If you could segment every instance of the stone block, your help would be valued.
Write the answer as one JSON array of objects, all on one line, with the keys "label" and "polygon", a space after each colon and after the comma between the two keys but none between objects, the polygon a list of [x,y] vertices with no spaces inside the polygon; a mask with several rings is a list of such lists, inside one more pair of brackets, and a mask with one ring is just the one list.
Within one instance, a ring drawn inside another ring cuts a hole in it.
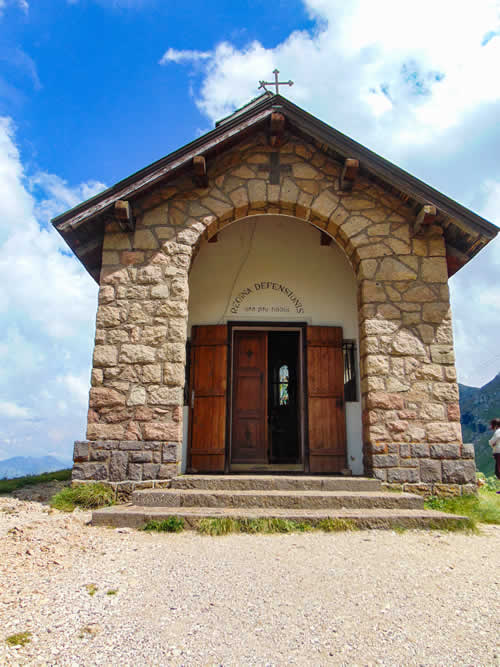
[{"label": "stone block", "polygon": [[89,460],[91,461],[108,462],[110,455],[109,450],[99,449],[100,448],[90,447],[90,453]]},{"label": "stone block", "polygon": [[142,284],[156,284],[162,282],[163,279],[161,267],[156,265],[151,265],[139,269],[137,272],[137,283]]},{"label": "stone block", "polygon": [[174,465],[170,464],[171,465],[161,465],[158,471],[157,476],[158,479],[166,480],[171,479],[177,475],[177,469],[175,463]]},{"label": "stone block", "polygon": [[87,440],[120,440],[124,437],[125,427],[121,424],[111,424],[89,423],[87,427]]},{"label": "stone block", "polygon": [[[183,391],[181,387],[151,386],[148,390],[148,399],[150,405],[180,405],[183,401]],[[162,440],[166,438],[158,438]]]},{"label": "stone block", "polygon": [[475,457],[475,453],[474,444],[470,443],[464,443],[462,446],[462,458],[465,459],[474,459]]},{"label": "stone block", "polygon": [[453,422],[433,422],[426,425],[427,440],[430,442],[445,442],[461,441],[461,429],[460,424]]},{"label": "stone block", "polygon": [[140,386],[136,386],[131,388],[130,394],[127,400],[127,405],[132,406],[138,406],[146,404],[146,391],[144,387]]},{"label": "stone block", "polygon": [[109,466],[109,477],[110,481],[121,481],[127,479],[128,452],[114,451],[111,454]]},{"label": "stone block", "polygon": [[420,481],[428,483],[441,482],[442,478],[441,469],[441,461],[437,460],[425,459],[420,459]]},{"label": "stone block", "polygon": [[441,484],[435,483],[433,489],[433,495],[443,498],[461,496],[461,486],[457,484]]},{"label": "stone block", "polygon": [[403,468],[409,467],[414,468],[418,468],[419,464],[419,463],[421,459],[411,458],[401,458],[400,461],[399,466]]},{"label": "stone block", "polygon": [[383,482],[386,482],[387,478],[387,469],[374,469],[373,471],[373,475],[375,479],[378,479]]},{"label": "stone block", "polygon": [[76,441],[74,444],[73,461],[78,462],[84,462],[89,460],[89,445],[87,441]]},{"label": "stone block", "polygon": [[394,354],[416,357],[421,357],[425,356],[425,349],[422,343],[414,334],[407,330],[400,330],[394,338],[392,345],[392,350]]},{"label": "stone block", "polygon": [[177,459],[177,442],[167,443],[163,445],[162,454],[162,463],[168,463],[175,462]]},{"label": "stone block", "polygon": [[443,257],[433,257],[429,258],[422,258],[422,278],[424,282],[431,283],[446,283],[448,279],[448,275],[446,262]]},{"label": "stone block", "polygon": [[120,356],[120,363],[136,363],[140,364],[145,363],[151,363],[155,361],[155,356],[156,352],[154,348],[143,345],[138,345],[124,344],[121,349]]},{"label": "stone block", "polygon": [[400,410],[404,408],[404,401],[401,396],[382,392],[373,392],[367,396],[367,403],[369,408],[377,408],[389,410]]},{"label": "stone block", "polygon": [[111,388],[105,387],[94,387],[90,389],[89,406],[92,408],[107,408],[121,406],[125,406],[125,396],[119,392]]},{"label": "stone block", "polygon": [[129,457],[129,461],[132,463],[151,463],[153,459],[153,453],[150,451],[137,451],[135,452],[130,452]]},{"label": "stone block", "polygon": [[387,468],[397,466],[399,465],[399,456],[396,454],[375,454],[373,457],[373,468]]},{"label": "stone block", "polygon": [[128,468],[128,479],[136,481],[142,481],[142,465],[138,463],[129,463]]},{"label": "stone block", "polygon": [[406,483],[404,482],[414,483],[419,481],[418,469],[414,468],[399,468],[397,467],[388,469],[387,474],[387,482],[390,483]]},{"label": "stone block", "polygon": [[452,443],[447,443],[443,444],[430,444],[430,456],[435,459],[456,459],[460,458],[460,445]]},{"label": "stone block", "polygon": [[399,447],[399,453],[401,458],[410,458],[411,456],[411,451],[410,446],[409,444],[401,443]]},{"label": "stone block", "polygon": [[73,465],[72,479],[77,480],[94,480],[99,481],[108,479],[108,470],[106,465],[98,463],[80,463],[74,466]]},{"label": "stone block", "polygon": [[417,276],[416,271],[409,267],[405,263],[390,257],[384,257],[381,262],[378,270],[375,276],[376,280],[389,281],[399,281],[414,280]]},{"label": "stone block", "polygon": [[142,476],[143,480],[153,480],[158,478],[158,473],[160,468],[160,464],[147,463],[142,465]]},{"label": "stone block", "polygon": [[462,495],[477,495],[478,489],[477,485],[476,483],[472,483],[470,484],[466,484],[461,486],[461,491]]},{"label": "stone block", "polygon": [[429,445],[426,443],[411,443],[410,448],[412,457],[424,458],[429,456],[430,451],[429,450]]},{"label": "stone block", "polygon": [[148,440],[166,440],[174,442],[181,442],[181,431],[180,424],[173,422],[152,422],[144,424],[144,437]]},{"label": "stone block", "polygon": [[453,364],[455,361],[455,357],[454,353],[453,346],[449,345],[431,345],[430,348],[432,361],[437,364]]},{"label": "stone block", "polygon": [[116,366],[118,359],[118,351],[116,347],[111,345],[96,345],[94,349],[93,362],[94,367],[105,367]]}]

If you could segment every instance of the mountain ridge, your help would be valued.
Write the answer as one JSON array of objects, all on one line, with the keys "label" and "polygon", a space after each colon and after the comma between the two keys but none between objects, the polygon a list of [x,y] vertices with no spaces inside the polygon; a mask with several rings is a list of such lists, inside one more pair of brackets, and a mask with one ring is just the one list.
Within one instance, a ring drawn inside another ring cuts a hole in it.
[{"label": "mountain ridge", "polygon": [[462,432],[464,442],[474,443],[477,469],[488,476],[493,475],[494,471],[494,461],[488,441],[491,436],[488,423],[494,418],[500,418],[500,372],[493,379],[480,388],[459,384],[459,389]]},{"label": "mountain ridge", "polygon": [[0,479],[21,477],[27,475],[39,474],[45,472],[51,472],[71,467],[72,463],[50,455],[38,457],[26,456],[17,456],[2,460],[0,460]]}]

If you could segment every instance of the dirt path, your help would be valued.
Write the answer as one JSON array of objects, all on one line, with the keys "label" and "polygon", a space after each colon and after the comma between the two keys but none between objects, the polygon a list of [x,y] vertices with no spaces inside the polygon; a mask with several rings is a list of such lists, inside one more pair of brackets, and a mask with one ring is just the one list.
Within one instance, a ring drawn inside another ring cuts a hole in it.
[{"label": "dirt path", "polygon": [[[0,498],[0,664],[94,665],[247,665],[321,664],[344,665],[500,665],[498,622],[500,618],[500,527],[487,528],[482,536],[411,531],[401,534],[388,531],[270,536],[239,535],[220,538],[203,537],[196,534],[156,535],[88,527],[89,513],[61,514],[38,503]],[[31,642],[22,648],[10,648],[3,638],[23,630],[32,632]],[[94,596],[89,594],[90,584],[97,588]]]}]

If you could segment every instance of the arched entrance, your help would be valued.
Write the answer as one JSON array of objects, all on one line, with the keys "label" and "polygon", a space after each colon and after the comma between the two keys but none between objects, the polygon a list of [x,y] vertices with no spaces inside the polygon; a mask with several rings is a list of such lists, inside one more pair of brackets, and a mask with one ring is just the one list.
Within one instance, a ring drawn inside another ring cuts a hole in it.
[{"label": "arched entrance", "polygon": [[189,377],[185,398],[184,423],[183,469],[195,471],[251,471],[340,472],[350,467],[356,475],[362,473],[361,411],[358,386],[357,342],[358,338],[357,285],[354,273],[344,253],[334,242],[326,243],[321,231],[295,217],[268,214],[244,218],[219,231],[215,242],[202,242],[191,269],[188,332],[190,342]]}]

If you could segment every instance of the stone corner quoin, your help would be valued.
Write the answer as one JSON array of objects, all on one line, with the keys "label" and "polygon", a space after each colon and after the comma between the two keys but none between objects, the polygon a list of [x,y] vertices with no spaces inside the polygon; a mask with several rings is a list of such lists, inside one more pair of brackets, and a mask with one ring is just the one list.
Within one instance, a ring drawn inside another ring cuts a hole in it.
[{"label": "stone corner quoin", "polygon": [[474,448],[462,443],[449,297],[445,242],[439,225],[429,225],[419,238],[411,235],[414,212],[401,200],[360,175],[351,191],[343,193],[338,186],[342,166],[313,145],[291,135],[280,149],[280,163],[285,166],[278,185],[272,185],[262,167],[270,160],[267,138],[264,132],[213,159],[208,165],[208,188],[196,188],[188,176],[180,176],[134,202],[136,232],[125,233],[112,221],[105,230],[88,419],[87,441],[75,443],[74,480],[103,480],[127,492],[137,487],[163,485],[178,472],[181,455],[189,270],[201,245],[227,225],[247,216],[270,213],[295,216],[331,236],[348,257],[358,280],[359,343],[365,474],[422,494],[470,492],[475,482]]}]

